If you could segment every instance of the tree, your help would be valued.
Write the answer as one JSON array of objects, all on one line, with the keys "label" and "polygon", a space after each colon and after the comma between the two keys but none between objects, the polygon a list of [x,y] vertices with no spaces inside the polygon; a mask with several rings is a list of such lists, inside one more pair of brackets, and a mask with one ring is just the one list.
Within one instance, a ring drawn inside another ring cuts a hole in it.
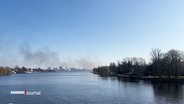
[{"label": "tree", "polygon": [[150,51],[152,61],[154,62],[160,60],[162,58],[163,54],[160,49],[156,48],[157,49],[152,49],[151,53]]},{"label": "tree", "polygon": [[10,75],[11,73],[11,68],[7,67],[0,67],[0,75]]},{"label": "tree", "polygon": [[102,67],[95,68],[94,67],[93,72],[98,74],[102,76],[108,76],[110,73],[109,67],[107,66],[100,66]]},{"label": "tree", "polygon": [[183,52],[178,50],[172,49],[170,50],[166,53],[165,58],[168,62],[169,63],[167,63],[169,67],[168,70],[169,77],[171,74],[171,73],[176,77],[180,76],[179,75],[179,72],[182,67],[183,59],[184,61],[184,56]]},{"label": "tree", "polygon": [[151,58],[153,67],[152,66],[153,70],[153,75],[157,76],[155,75],[157,75],[161,78],[163,74],[163,68],[161,64],[161,62],[163,58],[163,54],[160,49],[156,48],[158,49],[152,49],[151,53],[149,54],[151,54]]},{"label": "tree", "polygon": [[142,58],[138,58],[134,57],[133,59],[132,57],[133,62],[132,66],[133,64],[133,70],[132,70],[134,75],[139,76],[143,76],[145,74],[146,68],[146,64],[144,59]]},{"label": "tree", "polygon": [[114,63],[110,63],[109,68],[110,72],[113,74],[117,74],[117,68],[115,63],[113,62]]},{"label": "tree", "polygon": [[28,69],[27,68],[23,66],[21,69],[21,73],[26,73],[26,72]]}]

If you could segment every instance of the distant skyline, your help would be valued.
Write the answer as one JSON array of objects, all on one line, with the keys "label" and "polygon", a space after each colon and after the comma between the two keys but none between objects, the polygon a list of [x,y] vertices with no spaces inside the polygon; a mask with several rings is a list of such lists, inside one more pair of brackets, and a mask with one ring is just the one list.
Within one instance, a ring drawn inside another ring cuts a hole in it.
[{"label": "distant skyline", "polygon": [[58,65],[64,66],[86,68],[92,68],[101,65],[106,65],[112,62],[116,62],[117,60],[121,60],[126,57],[142,57],[148,62],[150,58],[150,53],[151,49],[158,48],[165,52],[172,49],[184,50],[184,1],[182,0],[127,0],[10,0],[2,0],[0,3],[0,66],[10,66],[12,67],[16,65],[31,67],[37,67],[60,66]]}]

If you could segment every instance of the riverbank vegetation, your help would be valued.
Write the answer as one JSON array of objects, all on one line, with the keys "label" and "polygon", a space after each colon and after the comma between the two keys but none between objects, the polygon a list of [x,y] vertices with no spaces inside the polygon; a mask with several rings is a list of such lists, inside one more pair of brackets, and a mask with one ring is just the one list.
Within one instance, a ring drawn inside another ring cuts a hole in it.
[{"label": "riverbank vegetation", "polygon": [[151,57],[151,62],[147,64],[143,58],[131,57],[133,58],[124,58],[123,60],[116,63],[112,62],[109,66],[100,66],[96,68],[93,69],[93,72],[100,75],[104,76],[108,76],[110,75],[128,77],[143,78],[147,79],[150,78],[169,79],[183,79],[184,77],[184,56],[183,51],[172,49],[165,53],[161,52],[161,50],[159,49],[154,49],[150,51]]},{"label": "riverbank vegetation", "polygon": [[7,67],[0,67],[0,76],[5,75],[10,75],[12,73],[11,68]]}]

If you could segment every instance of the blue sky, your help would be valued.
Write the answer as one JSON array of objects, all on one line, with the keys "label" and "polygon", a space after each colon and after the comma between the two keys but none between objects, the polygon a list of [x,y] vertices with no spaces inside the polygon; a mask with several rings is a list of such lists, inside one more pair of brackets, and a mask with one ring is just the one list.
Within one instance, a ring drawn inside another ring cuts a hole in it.
[{"label": "blue sky", "polygon": [[[1,0],[0,3],[0,48],[1,66],[7,66],[22,65],[30,67],[31,66],[37,67],[41,66],[45,67],[49,66],[66,65],[73,67],[91,67],[99,65],[104,65],[114,61],[120,60],[125,57],[142,57],[149,61],[150,56],[149,51],[154,48],[159,48],[164,52],[170,49],[175,49],[184,50],[184,1],[182,0]],[[31,61],[37,60],[37,55],[41,55],[43,56],[52,55],[48,57],[50,61],[39,64]],[[22,47],[29,47],[32,52],[22,53]],[[27,57],[25,56],[31,53],[31,57]],[[57,62],[53,62],[54,59],[57,59]]]}]

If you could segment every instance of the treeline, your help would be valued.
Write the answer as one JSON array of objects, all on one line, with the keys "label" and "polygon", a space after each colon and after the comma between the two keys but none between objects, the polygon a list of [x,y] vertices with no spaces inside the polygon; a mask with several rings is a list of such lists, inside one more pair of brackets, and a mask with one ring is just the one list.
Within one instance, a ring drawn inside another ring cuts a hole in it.
[{"label": "treeline", "polygon": [[9,75],[13,73],[14,74],[21,74],[25,73],[40,72],[55,72],[55,70],[49,69],[34,68],[27,68],[23,66],[24,67],[15,66],[14,68],[6,67],[0,67],[0,76],[5,75]]},{"label": "treeline", "polygon": [[183,51],[172,49],[165,53],[161,52],[161,50],[159,49],[154,49],[150,51],[151,57],[151,62],[147,64],[143,58],[135,58],[137,57],[129,58],[125,58],[120,62],[114,63],[114,62],[109,64],[111,65],[107,66],[101,66],[93,69],[93,72],[104,76],[111,75],[119,75],[117,74],[132,76],[157,76],[160,78],[166,77],[169,78],[176,78],[179,76],[184,76],[184,56]]},{"label": "treeline", "polygon": [[26,73],[39,72],[54,72],[54,70],[49,69],[35,68],[27,68],[23,66],[24,67],[14,66],[16,67],[11,69],[13,73],[21,74],[22,73]]},{"label": "treeline", "polygon": [[7,67],[0,67],[0,75],[10,75],[12,73],[11,68]]}]

